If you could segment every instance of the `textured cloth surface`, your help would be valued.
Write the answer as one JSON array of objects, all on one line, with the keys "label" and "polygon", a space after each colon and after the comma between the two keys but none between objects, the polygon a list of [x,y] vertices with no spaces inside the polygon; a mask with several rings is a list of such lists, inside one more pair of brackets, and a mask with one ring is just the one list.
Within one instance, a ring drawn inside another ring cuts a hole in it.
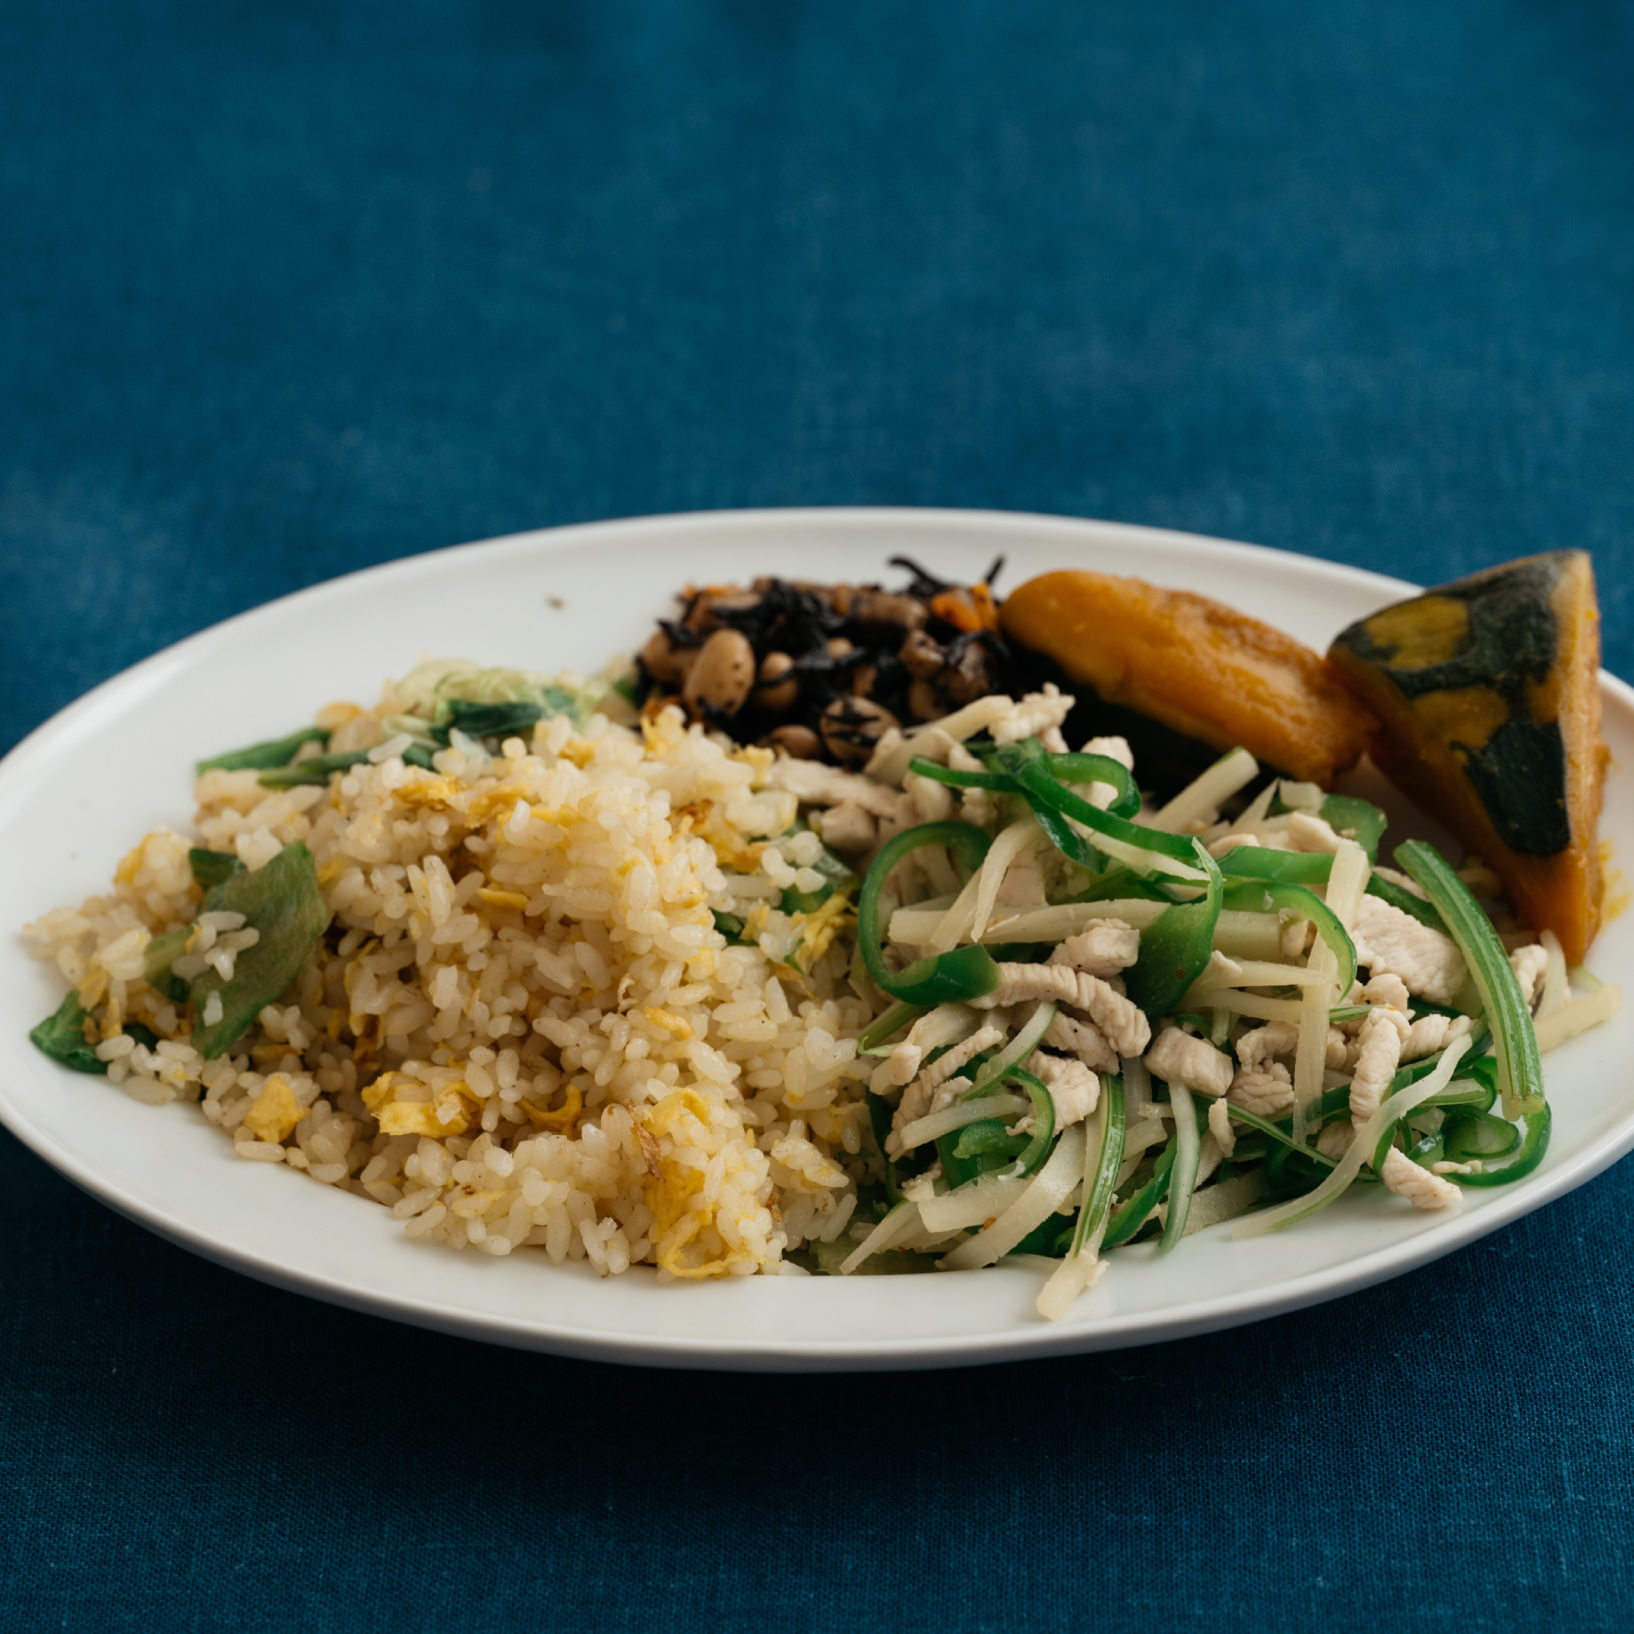
[{"label": "textured cloth surface", "polygon": [[[1429,580],[1557,544],[1597,552],[1609,666],[1633,673],[1634,117],[1632,13],[1609,4],[972,1],[867,4],[474,0],[470,4],[7,0],[0,27],[0,749],[91,685],[180,636],[279,593],[403,554],[536,525],[645,512],[798,502],[975,505],[1127,519],[1249,539]],[[1634,1287],[1626,1270],[1634,1168],[1627,1164],[1496,1237],[1378,1290],[1232,1334],[1116,1356],[917,1377],[768,1380],[638,1373],[478,1348],[273,1292],[197,1260],[113,1216],[0,1134],[5,1297],[0,1312],[0,1626],[22,1629],[843,1628],[1620,1630],[1634,1626]],[[675,1423],[676,1406],[730,1415],[730,1434]]]}]

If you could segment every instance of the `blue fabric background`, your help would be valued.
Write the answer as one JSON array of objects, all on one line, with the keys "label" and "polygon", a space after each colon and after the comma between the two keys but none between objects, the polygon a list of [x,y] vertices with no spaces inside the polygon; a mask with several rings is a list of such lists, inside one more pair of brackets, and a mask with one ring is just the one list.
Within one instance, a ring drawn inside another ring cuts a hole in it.
[{"label": "blue fabric background", "polygon": [[[806,3],[435,0],[6,0],[0,28],[0,749],[91,685],[177,637],[289,589],[402,554],[539,524],[708,506],[868,502],[1009,507],[1179,525],[1432,579],[1556,544],[1597,552],[1610,667],[1633,672],[1634,376],[1634,13],[1608,0],[1229,0]],[[481,1348],[325,1308],[217,1271],[115,1218],[0,1135],[0,1621],[7,1629],[802,1628],[965,1629],[1629,1629],[1634,1335],[1628,1164],[1482,1245],[1373,1292],[1233,1334],[1117,1356],[910,1378],[709,1378],[599,1368]]]}]

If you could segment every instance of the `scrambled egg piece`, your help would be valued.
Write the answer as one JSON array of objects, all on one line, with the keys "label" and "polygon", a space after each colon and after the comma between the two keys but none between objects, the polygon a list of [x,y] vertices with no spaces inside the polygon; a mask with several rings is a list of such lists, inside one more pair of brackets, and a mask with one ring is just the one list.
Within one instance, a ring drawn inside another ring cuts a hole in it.
[{"label": "scrambled egg piece", "polygon": [[457,1080],[434,1092],[430,1099],[398,1099],[399,1093],[408,1088],[424,1091],[425,1087],[399,1073],[386,1072],[360,1092],[365,1104],[376,1117],[382,1132],[388,1135],[414,1134],[440,1138],[464,1134],[472,1128],[480,1115],[480,1104],[462,1080]]},{"label": "scrambled egg piece", "polygon": [[654,1257],[661,1269],[680,1279],[703,1279],[726,1275],[750,1257],[728,1244],[723,1257],[699,1261],[694,1243],[707,1228],[719,1228],[714,1209],[696,1206],[705,1185],[705,1171],[666,1158],[657,1142],[661,1135],[676,1145],[700,1146],[705,1151],[718,1146],[728,1153],[728,1170],[736,1166],[730,1154],[734,1136],[722,1123],[731,1121],[723,1109],[691,1087],[682,1087],[669,1093],[636,1122],[647,1170],[642,1180],[643,1195],[653,1215]]},{"label": "scrambled egg piece", "polygon": [[694,1029],[685,1019],[659,1007],[653,1006],[645,1006],[642,1012],[646,1019],[654,1025],[662,1028],[683,1040],[691,1039],[694,1035]]},{"label": "scrambled egg piece", "polygon": [[[680,1278],[699,1279],[725,1274],[727,1267],[723,1260],[691,1265],[681,1256],[706,1223],[705,1214],[691,1210],[692,1201],[703,1188],[703,1172],[657,1158],[656,1171],[643,1179],[643,1193],[654,1218],[653,1234],[655,1258],[661,1268]],[[684,1119],[710,1124],[710,1110],[703,1098],[690,1088],[680,1088],[660,1100],[645,1117],[647,1133],[676,1138],[678,1123]],[[643,1143],[652,1166],[651,1149]]]},{"label": "scrambled egg piece", "polygon": [[450,777],[428,775],[406,781],[395,790],[395,796],[399,803],[408,807],[423,806],[448,806],[454,803],[460,792],[459,785]]},{"label": "scrambled egg piece", "polygon": [[563,1105],[553,1111],[528,1098],[523,1098],[519,1104],[533,1125],[542,1129],[557,1129],[565,1132],[578,1117],[582,1106],[582,1093],[577,1080],[570,1080],[565,1087]]},{"label": "scrambled egg piece", "polygon": [[271,1144],[282,1144],[311,1109],[299,1107],[289,1080],[282,1074],[275,1074],[269,1078],[251,1106],[243,1123],[259,1141]]},{"label": "scrambled egg piece", "polygon": [[798,916],[801,934],[791,959],[797,969],[808,970],[826,953],[840,930],[853,914],[853,905],[847,892],[837,891],[810,914]]}]

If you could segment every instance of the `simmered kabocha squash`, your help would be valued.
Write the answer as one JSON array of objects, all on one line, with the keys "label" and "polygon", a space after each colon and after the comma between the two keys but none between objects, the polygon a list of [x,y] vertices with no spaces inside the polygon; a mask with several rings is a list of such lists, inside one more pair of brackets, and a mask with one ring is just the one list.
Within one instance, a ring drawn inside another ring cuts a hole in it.
[{"label": "simmered kabocha squash", "polygon": [[1599,624],[1592,565],[1586,552],[1566,550],[1510,562],[1383,609],[1341,632],[1329,657],[1382,723],[1371,752],[1379,767],[1493,867],[1522,917],[1534,927],[1556,932],[1570,961],[1580,961],[1600,924],[1602,891],[1598,828],[1605,759],[1600,737]]},{"label": "simmered kabocha squash", "polygon": [[1372,720],[1320,655],[1277,629],[1199,594],[1152,585],[1142,580],[1079,570],[1044,573],[1020,586],[1002,605],[1001,622],[1008,637],[1054,660],[1071,679],[1088,684],[1104,700],[1139,712],[1222,751],[1239,745],[1276,770],[1326,786],[1361,756],[1372,730]]}]

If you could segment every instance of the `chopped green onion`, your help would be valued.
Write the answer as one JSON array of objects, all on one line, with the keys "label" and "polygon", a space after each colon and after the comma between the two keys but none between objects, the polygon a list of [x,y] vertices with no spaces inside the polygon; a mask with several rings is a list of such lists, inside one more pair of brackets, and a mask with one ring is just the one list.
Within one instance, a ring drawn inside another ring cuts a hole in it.
[{"label": "chopped green onion", "polygon": [[258,930],[259,940],[236,954],[233,977],[225,982],[213,967],[193,979],[191,997],[201,1018],[212,996],[220,996],[220,1018],[197,1025],[191,1043],[207,1060],[219,1057],[248,1030],[263,1007],[280,997],[302,969],[329,921],[329,912],[318,884],[311,852],[299,841],[290,843],[259,870],[230,875],[212,893],[214,908],[244,914],[246,927]]},{"label": "chopped green onion", "polygon": [[825,848],[820,851],[816,860],[808,865],[821,875],[823,881],[815,890],[801,891],[791,886],[782,892],[779,905],[783,912],[790,914],[814,912],[839,891],[847,890],[855,886],[858,877],[850,867]]},{"label": "chopped green onion", "polygon": [[189,993],[188,984],[171,973],[174,961],[184,953],[193,928],[189,925],[151,938],[144,949],[144,980],[178,1004],[186,1002]]},{"label": "chopped green onion", "polygon": [[[473,739],[496,738],[501,739],[526,733],[547,713],[538,701],[476,702],[452,699],[438,713],[445,717],[432,727],[432,735],[440,744],[447,745],[455,729]],[[572,695],[563,692],[564,708],[553,712],[561,713],[572,707]]]},{"label": "chopped green onion", "polygon": [[744,941],[745,921],[741,916],[721,910],[712,910],[712,919],[715,929],[729,943],[735,945],[753,945]]},{"label": "chopped green onion", "polygon": [[[262,772],[258,780],[263,787],[285,788],[303,785],[319,785],[327,783],[332,775],[368,763],[368,751],[361,750],[351,752],[320,755]],[[431,751],[421,744],[413,744],[403,751],[401,758],[406,764],[429,770],[434,768]]]},{"label": "chopped green onion", "polygon": [[85,1030],[88,1013],[80,1002],[77,991],[71,990],[54,1013],[32,1029],[28,1035],[32,1043],[51,1059],[76,1071],[88,1074],[106,1074],[106,1064],[97,1055],[94,1046],[87,1041]]},{"label": "chopped green onion", "polygon": [[291,762],[302,747],[311,742],[327,743],[331,735],[327,729],[313,725],[300,728],[281,738],[260,742],[197,762],[196,771],[200,774],[214,770],[232,771],[249,769],[262,770],[284,766]]},{"label": "chopped green onion", "polygon": [[195,883],[207,891],[219,884],[228,876],[244,870],[244,865],[235,854],[192,847],[189,851],[189,864]]}]

